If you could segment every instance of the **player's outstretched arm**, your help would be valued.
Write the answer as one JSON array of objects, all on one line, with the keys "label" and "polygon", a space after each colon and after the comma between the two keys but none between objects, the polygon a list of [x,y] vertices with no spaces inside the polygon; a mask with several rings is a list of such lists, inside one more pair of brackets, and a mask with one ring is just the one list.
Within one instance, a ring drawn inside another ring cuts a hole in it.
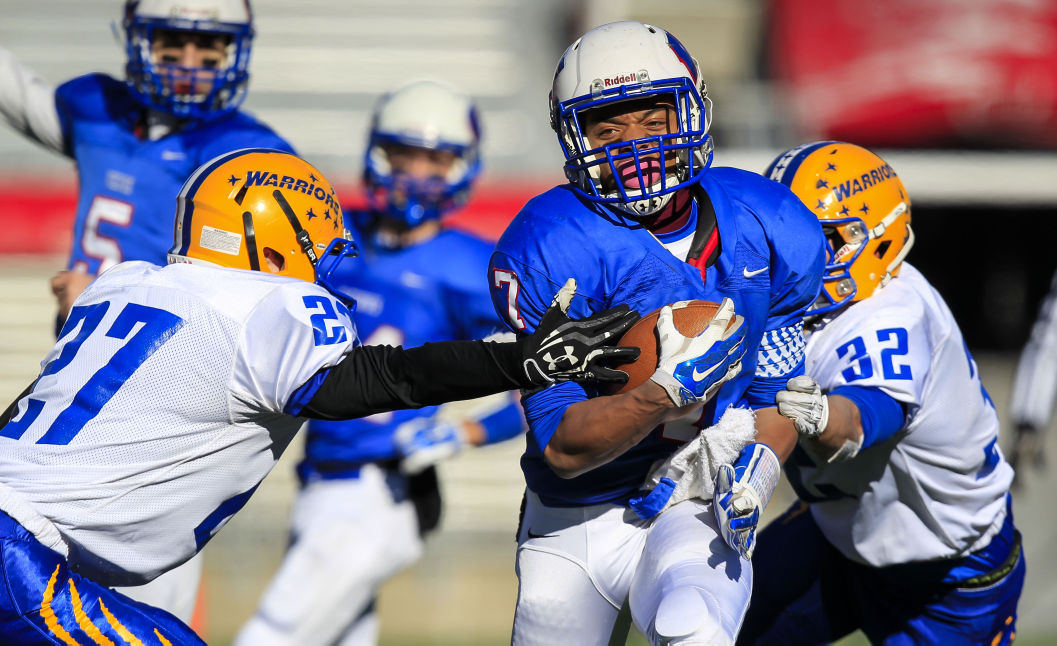
[{"label": "player's outstretched arm", "polygon": [[698,337],[684,337],[673,325],[671,308],[663,308],[657,323],[660,346],[657,369],[652,379],[625,393],[578,402],[568,407],[544,451],[544,458],[555,473],[564,478],[572,478],[611,461],[639,442],[659,424],[682,413],[675,412],[681,407],[707,401],[725,381],[738,373],[743,349],[744,324],[739,316],[735,321],[736,325],[727,329],[734,317],[733,303],[726,299],[706,328]]},{"label": "player's outstretched arm", "polygon": [[362,346],[354,348],[335,366],[315,376],[311,384],[313,393],[307,404],[289,412],[319,419],[349,419],[402,408],[414,408],[479,397],[514,389],[531,389],[561,381],[626,381],[627,374],[604,367],[607,362],[628,362],[638,356],[638,348],[609,348],[640,316],[623,305],[582,319],[570,319],[567,315],[568,303],[575,291],[575,280],[561,290],[533,334],[512,342],[452,341],[429,343],[413,348],[382,346]]},{"label": "player's outstretched arm", "polygon": [[55,104],[55,92],[53,87],[24,65],[7,49],[0,47],[0,114],[13,129],[55,151],[61,153],[65,153],[64,140],[57,110]]}]

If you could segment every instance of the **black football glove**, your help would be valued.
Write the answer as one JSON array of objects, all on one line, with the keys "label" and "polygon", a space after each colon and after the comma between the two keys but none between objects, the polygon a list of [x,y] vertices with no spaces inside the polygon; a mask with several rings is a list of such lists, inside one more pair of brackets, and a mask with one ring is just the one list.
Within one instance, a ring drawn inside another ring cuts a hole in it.
[{"label": "black football glove", "polygon": [[641,317],[626,305],[620,305],[578,320],[571,319],[567,314],[570,303],[576,291],[576,281],[571,277],[555,296],[536,329],[523,346],[523,368],[530,381],[537,386],[545,386],[558,381],[593,381],[622,384],[628,381],[627,373],[602,365],[609,363],[627,363],[638,359],[640,348],[610,346]]}]

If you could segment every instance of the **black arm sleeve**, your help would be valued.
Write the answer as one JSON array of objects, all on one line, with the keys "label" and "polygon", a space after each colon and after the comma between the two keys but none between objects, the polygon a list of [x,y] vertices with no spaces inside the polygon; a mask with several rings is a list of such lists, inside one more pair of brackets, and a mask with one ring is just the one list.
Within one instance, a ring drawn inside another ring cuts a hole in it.
[{"label": "black arm sleeve", "polygon": [[325,420],[350,419],[396,409],[417,408],[532,386],[522,367],[524,338],[514,342],[452,341],[429,343],[409,349],[387,346],[361,346],[354,349],[339,363],[331,368],[317,391],[300,414],[306,417]]}]

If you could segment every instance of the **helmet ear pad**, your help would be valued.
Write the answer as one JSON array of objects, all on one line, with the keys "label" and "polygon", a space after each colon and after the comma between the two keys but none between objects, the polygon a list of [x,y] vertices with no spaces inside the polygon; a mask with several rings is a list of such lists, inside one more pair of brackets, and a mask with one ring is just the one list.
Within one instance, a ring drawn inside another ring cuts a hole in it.
[{"label": "helmet ear pad", "polygon": [[829,256],[825,269],[822,294],[810,311],[814,314],[822,314],[868,297],[898,274],[900,266],[915,241],[911,225],[910,200],[905,187],[890,165],[869,150],[853,144],[831,141],[821,141],[802,145],[787,151],[775,159],[763,174],[787,186],[819,219],[827,236]]},{"label": "helmet ear pad", "polygon": [[263,257],[265,258],[267,268],[271,273],[282,274],[286,264],[285,260],[282,254],[270,247],[264,247],[261,252]]}]

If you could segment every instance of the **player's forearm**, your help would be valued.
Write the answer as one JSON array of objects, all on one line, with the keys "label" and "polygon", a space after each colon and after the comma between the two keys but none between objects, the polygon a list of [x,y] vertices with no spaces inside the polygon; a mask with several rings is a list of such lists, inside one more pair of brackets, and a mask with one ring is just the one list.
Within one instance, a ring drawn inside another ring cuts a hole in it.
[{"label": "player's forearm", "polygon": [[386,346],[358,346],[329,371],[322,383],[300,414],[317,419],[349,419],[397,409],[414,408],[479,397],[531,385],[521,369],[522,351],[518,343],[495,343],[479,341],[448,341],[406,349]]},{"label": "player's forearm", "polygon": [[661,387],[650,381],[629,392],[619,395],[589,399],[569,406],[544,452],[544,458],[555,473],[563,478],[572,478],[611,461],[639,442],[674,411],[671,400]]},{"label": "player's forearm", "polygon": [[784,463],[792,451],[796,444],[798,436],[792,421],[779,413],[777,407],[769,407],[755,411],[756,421],[756,442],[766,444],[776,453],[780,461]]},{"label": "player's forearm", "polygon": [[54,88],[21,63],[10,51],[0,47],[0,114],[10,126],[24,135],[38,141],[48,148],[60,153],[64,152],[64,141],[55,101]]},{"label": "player's forearm", "polygon": [[860,411],[854,402],[847,398],[839,395],[828,395],[829,414],[828,423],[822,433],[816,439],[804,438],[805,444],[817,455],[827,460],[843,448],[849,442],[859,444],[864,436]]}]

